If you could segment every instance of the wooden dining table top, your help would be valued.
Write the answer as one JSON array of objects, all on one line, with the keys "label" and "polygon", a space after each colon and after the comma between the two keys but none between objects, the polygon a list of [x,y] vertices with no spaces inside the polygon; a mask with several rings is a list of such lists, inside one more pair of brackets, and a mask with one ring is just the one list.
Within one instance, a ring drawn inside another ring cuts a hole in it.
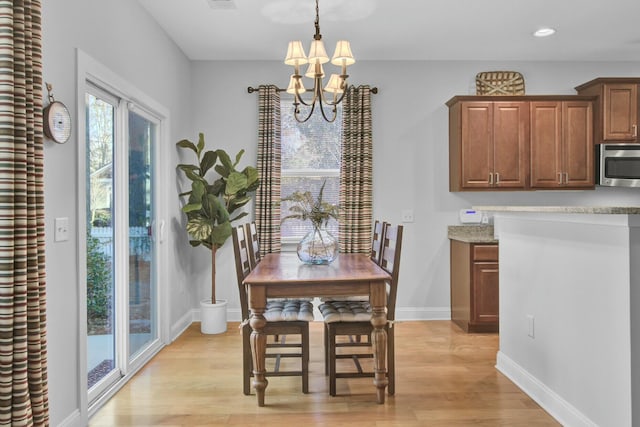
[{"label": "wooden dining table top", "polygon": [[295,253],[278,253],[266,254],[244,280],[244,284],[270,284],[274,283],[295,284],[326,282],[342,283],[390,280],[389,274],[375,263],[365,254],[340,254],[335,261],[327,265],[320,265],[308,264],[301,262]]}]

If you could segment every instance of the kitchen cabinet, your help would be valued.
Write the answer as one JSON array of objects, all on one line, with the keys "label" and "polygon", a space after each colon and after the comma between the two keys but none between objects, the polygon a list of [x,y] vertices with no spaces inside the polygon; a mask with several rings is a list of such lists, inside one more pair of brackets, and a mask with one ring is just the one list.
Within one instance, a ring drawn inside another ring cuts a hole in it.
[{"label": "kitchen cabinet", "polygon": [[594,115],[594,138],[596,143],[615,142],[638,143],[640,140],[638,136],[639,112],[638,86],[640,85],[640,78],[598,78],[576,87],[577,92],[581,95],[595,96],[597,100]]},{"label": "kitchen cabinet", "polygon": [[460,191],[486,191],[505,190],[516,191],[542,189],[594,189],[594,157],[593,136],[594,96],[566,95],[524,95],[520,96],[455,96],[446,103],[449,108],[449,190],[453,192]]},{"label": "kitchen cabinet", "polygon": [[568,189],[572,188],[576,189],[595,188],[594,173],[593,116],[593,102],[584,100],[572,101],[530,101],[530,188],[550,189],[559,188]]},{"label": "kitchen cabinet", "polygon": [[512,190],[517,189],[525,189],[527,185],[526,180],[528,136],[528,103],[520,101],[498,101],[486,100],[479,100],[456,102],[450,106],[449,114],[450,140],[450,191],[498,189]]},{"label": "kitchen cabinet", "polygon": [[451,320],[466,332],[497,332],[499,320],[499,278],[498,243],[473,243],[450,239],[450,258]]}]

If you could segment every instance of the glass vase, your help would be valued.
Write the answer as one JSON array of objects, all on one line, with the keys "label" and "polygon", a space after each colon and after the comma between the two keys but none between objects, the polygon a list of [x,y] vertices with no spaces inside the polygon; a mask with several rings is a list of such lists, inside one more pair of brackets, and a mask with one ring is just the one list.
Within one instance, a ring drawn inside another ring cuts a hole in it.
[{"label": "glass vase", "polygon": [[313,230],[306,234],[297,246],[297,253],[300,260],[305,263],[312,264],[328,264],[332,262],[337,258],[339,251],[338,241],[327,229],[314,227]]}]

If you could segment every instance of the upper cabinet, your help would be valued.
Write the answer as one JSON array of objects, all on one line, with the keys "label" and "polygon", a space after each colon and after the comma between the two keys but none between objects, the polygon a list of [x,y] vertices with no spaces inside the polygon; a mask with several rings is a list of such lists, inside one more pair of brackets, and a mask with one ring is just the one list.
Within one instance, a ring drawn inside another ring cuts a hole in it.
[{"label": "upper cabinet", "polygon": [[638,135],[638,125],[639,121],[638,110],[638,87],[640,83],[640,78],[597,78],[575,88],[580,95],[596,96],[594,128],[595,143],[610,142],[628,142],[635,143],[640,142]]},{"label": "upper cabinet", "polygon": [[537,189],[594,189],[593,97],[585,96],[456,96],[447,102],[449,109],[449,135],[450,191],[524,190]]},{"label": "upper cabinet", "polygon": [[531,101],[530,106],[531,131],[530,136],[530,157],[531,161],[530,180],[531,188],[550,189],[556,188],[571,189],[594,188],[593,130],[592,125],[593,109],[591,101],[551,101]]},{"label": "upper cabinet", "polygon": [[479,100],[455,102],[449,106],[450,152],[450,191],[514,189],[525,189],[527,176],[528,103],[519,101],[492,101]]}]

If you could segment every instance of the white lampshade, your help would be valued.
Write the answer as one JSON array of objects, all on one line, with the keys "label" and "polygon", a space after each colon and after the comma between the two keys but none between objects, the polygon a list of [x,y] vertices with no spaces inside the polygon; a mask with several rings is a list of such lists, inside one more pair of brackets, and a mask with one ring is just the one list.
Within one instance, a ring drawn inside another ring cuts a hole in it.
[{"label": "white lampshade", "polygon": [[314,79],[317,72],[315,68],[319,68],[319,71],[321,75],[321,77],[324,77],[324,72],[322,64],[316,63],[310,63],[308,68],[305,74],[305,76]]},{"label": "white lampshade", "polygon": [[345,40],[341,40],[337,42],[335,51],[331,61],[333,65],[341,66],[343,65],[348,66],[354,64],[355,60],[351,51],[349,42]]},{"label": "white lampshade", "polygon": [[290,41],[288,45],[287,54],[284,62],[286,65],[290,65],[294,66],[299,65],[303,65],[308,63],[307,57],[306,57],[303,46],[301,41]]},{"label": "white lampshade", "polygon": [[343,81],[341,77],[337,74],[332,74],[327,84],[324,89],[327,92],[335,94],[337,93],[341,93],[343,92],[342,83]]},{"label": "white lampshade", "polygon": [[287,93],[295,95],[296,93],[296,86],[297,88],[297,93],[300,94],[304,93],[306,90],[304,87],[303,83],[301,78],[296,79],[293,74],[291,75],[289,84],[286,91]]},{"label": "white lampshade", "polygon": [[322,40],[313,40],[311,44],[309,52],[308,61],[312,63],[318,62],[322,64],[329,62],[329,58],[327,54]]}]

